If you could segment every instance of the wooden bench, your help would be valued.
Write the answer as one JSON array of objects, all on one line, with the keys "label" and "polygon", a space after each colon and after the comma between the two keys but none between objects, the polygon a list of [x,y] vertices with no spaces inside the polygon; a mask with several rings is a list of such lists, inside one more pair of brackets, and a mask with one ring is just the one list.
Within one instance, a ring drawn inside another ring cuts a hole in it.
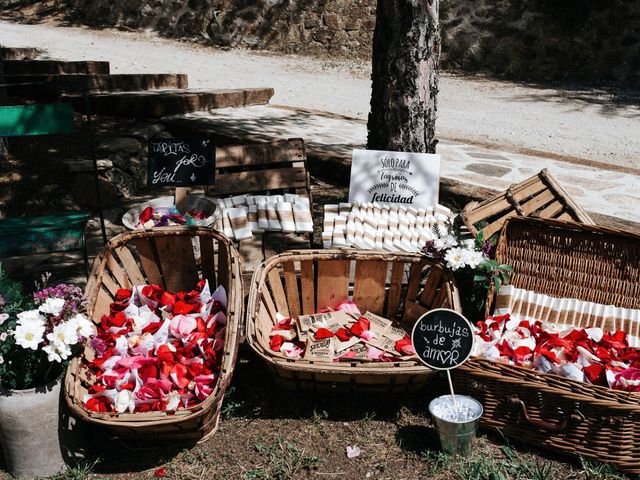
[{"label": "wooden bench", "polygon": [[[207,187],[205,191],[208,196],[225,197],[247,193],[257,195],[275,195],[287,193],[294,193],[307,197],[313,210],[305,147],[302,139],[290,139],[258,144],[222,146],[216,148],[216,173],[215,186]],[[289,249],[310,248],[311,234],[301,234],[277,232],[253,233],[253,238],[236,242],[243,262],[243,273],[246,280],[265,259]]]},{"label": "wooden bench", "polygon": [[84,259],[85,272],[88,277],[88,258],[85,234],[85,227],[90,215],[83,213],[66,213],[62,214],[42,217],[11,218],[0,220],[0,258],[72,251],[81,251]]}]

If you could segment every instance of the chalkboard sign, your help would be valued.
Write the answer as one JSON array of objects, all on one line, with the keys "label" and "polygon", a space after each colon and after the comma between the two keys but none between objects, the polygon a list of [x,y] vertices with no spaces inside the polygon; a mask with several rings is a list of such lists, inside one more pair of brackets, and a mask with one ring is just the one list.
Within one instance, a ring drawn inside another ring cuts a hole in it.
[{"label": "chalkboard sign", "polygon": [[148,186],[175,186],[210,185],[214,184],[215,174],[215,146],[213,141],[209,139],[189,140],[172,138],[149,142]]},{"label": "chalkboard sign", "polygon": [[446,370],[457,367],[466,361],[470,355],[473,347],[474,335],[472,326],[465,317],[452,310],[446,309],[435,309],[423,315],[415,324],[412,333],[412,340],[414,348],[421,361],[429,367],[438,370]]}]

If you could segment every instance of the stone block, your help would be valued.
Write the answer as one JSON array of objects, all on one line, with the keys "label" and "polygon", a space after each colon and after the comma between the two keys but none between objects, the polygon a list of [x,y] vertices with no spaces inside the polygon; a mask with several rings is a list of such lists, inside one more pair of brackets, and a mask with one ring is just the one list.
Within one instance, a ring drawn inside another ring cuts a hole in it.
[{"label": "stone block", "polygon": [[330,29],[336,30],[340,28],[341,28],[341,23],[342,23],[338,16],[334,13],[325,13],[323,16],[323,21],[324,25]]},{"label": "stone block", "polygon": [[140,149],[141,145],[139,141],[134,138],[118,137],[104,140],[97,146],[97,153],[100,155],[107,155],[118,152],[137,153]]},{"label": "stone block", "polygon": [[[86,172],[93,172],[94,168],[94,162],[90,159],[81,159],[64,162],[68,170],[73,173]],[[98,171],[102,172],[109,169],[113,167],[113,162],[108,159],[98,159],[97,162]]]},{"label": "stone block", "polygon": [[165,126],[158,124],[150,124],[152,125],[137,126],[127,132],[123,137],[130,137],[140,141],[146,141],[155,136],[159,133],[165,130]]}]

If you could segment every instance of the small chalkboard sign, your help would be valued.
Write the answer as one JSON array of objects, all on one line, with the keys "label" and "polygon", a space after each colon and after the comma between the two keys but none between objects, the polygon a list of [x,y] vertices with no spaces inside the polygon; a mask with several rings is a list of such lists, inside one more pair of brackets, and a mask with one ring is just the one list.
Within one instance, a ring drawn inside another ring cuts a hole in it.
[{"label": "small chalkboard sign", "polygon": [[149,141],[148,160],[148,186],[174,186],[213,185],[215,180],[215,146],[213,141],[209,139],[189,140],[173,138]]},{"label": "small chalkboard sign", "polygon": [[423,315],[415,324],[412,331],[412,340],[415,351],[422,362],[430,368],[438,370],[447,370],[457,367],[465,362],[469,357],[473,348],[474,334],[472,326],[464,316],[450,309],[434,309]]}]

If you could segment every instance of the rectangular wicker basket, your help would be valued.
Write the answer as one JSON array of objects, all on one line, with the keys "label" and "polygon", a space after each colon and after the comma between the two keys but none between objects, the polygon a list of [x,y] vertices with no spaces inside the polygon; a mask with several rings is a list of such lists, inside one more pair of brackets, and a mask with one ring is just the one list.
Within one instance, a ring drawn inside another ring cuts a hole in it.
[{"label": "rectangular wicker basket", "polygon": [[[535,445],[612,463],[624,471],[640,473],[640,394],[614,390],[524,368],[473,358],[453,372],[456,389],[481,401],[485,410],[481,421],[483,426],[498,429],[504,434]],[[640,236],[632,233],[562,221],[525,218],[510,218],[501,232],[496,254],[499,262],[510,264],[514,269],[510,283],[516,287],[560,298],[570,298],[633,309],[640,309]],[[609,330],[623,330],[637,335],[640,325],[618,323],[614,325],[604,321],[599,327]],[[488,305],[492,304],[494,294],[489,294]]]},{"label": "rectangular wicker basket", "polygon": [[528,216],[573,221],[588,224],[595,224],[587,213],[568,195],[555,178],[547,169],[543,169],[537,174],[480,203],[474,202],[467,204],[461,213],[462,220],[472,234],[476,236],[480,230],[484,233],[484,238],[488,238],[501,229],[507,219],[516,216]]},{"label": "rectangular wicker basket", "polygon": [[175,292],[193,289],[200,279],[207,279],[213,288],[221,284],[226,290],[228,299],[226,336],[219,380],[213,392],[206,400],[194,407],[180,410],[170,415],[162,412],[126,413],[100,413],[88,410],[83,405],[82,398],[87,389],[85,369],[82,357],[74,359],[69,366],[65,380],[65,396],[72,413],[82,420],[105,427],[118,437],[149,438],[158,441],[192,442],[208,438],[217,428],[222,401],[232,377],[238,350],[240,323],[243,317],[243,296],[239,256],[232,243],[223,235],[215,231],[203,228],[171,227],[153,230],[128,232],[111,239],[95,261],[85,292],[89,301],[87,314],[96,323],[107,313],[118,289],[147,284],[159,284],[165,289]]},{"label": "rectangular wicker basket", "polygon": [[393,362],[370,363],[356,362],[319,362],[282,358],[269,348],[269,337],[277,312],[295,317],[301,314],[314,313],[325,307],[333,307],[346,298],[352,299],[363,313],[369,311],[399,322],[409,329],[422,314],[433,308],[449,308],[461,311],[458,294],[450,274],[440,265],[420,255],[348,250],[309,250],[284,253],[267,260],[253,276],[247,309],[246,332],[248,343],[263,360],[281,385],[289,389],[348,391],[374,391],[401,392],[419,389],[432,379],[435,372],[422,365],[418,359]]}]

